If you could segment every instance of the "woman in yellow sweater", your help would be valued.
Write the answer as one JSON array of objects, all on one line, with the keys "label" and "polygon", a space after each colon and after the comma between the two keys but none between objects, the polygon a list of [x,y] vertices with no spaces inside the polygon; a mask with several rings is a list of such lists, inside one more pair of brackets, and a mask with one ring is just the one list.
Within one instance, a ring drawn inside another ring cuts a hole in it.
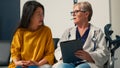
[{"label": "woman in yellow sweater", "polygon": [[36,1],[28,1],[24,4],[22,17],[20,23],[20,24],[13,37],[13,39],[11,45],[11,57],[12,61],[9,66],[9,68],[36,68],[40,67],[41,68],[51,68],[52,63],[53,65],[54,59],[54,54],[53,56],[54,50],[54,45],[52,37],[52,34],[50,28],[44,25],[43,18],[44,20],[44,6]]}]

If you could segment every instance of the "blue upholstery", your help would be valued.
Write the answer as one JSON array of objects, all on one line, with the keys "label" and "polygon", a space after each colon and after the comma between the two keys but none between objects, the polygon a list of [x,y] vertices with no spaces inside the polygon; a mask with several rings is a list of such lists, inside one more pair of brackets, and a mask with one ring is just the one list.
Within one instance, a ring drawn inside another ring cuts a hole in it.
[{"label": "blue upholstery", "polygon": [[[57,44],[59,40],[59,38],[53,38],[54,42],[55,50],[57,48]],[[54,57],[54,63],[58,62],[57,61]]]},{"label": "blue upholstery", "polygon": [[59,38],[53,38],[55,47],[55,50],[57,48],[57,44],[59,40]]},{"label": "blue upholstery", "polygon": [[10,54],[10,42],[8,41],[0,41],[0,68],[7,68],[8,64],[9,66]]}]

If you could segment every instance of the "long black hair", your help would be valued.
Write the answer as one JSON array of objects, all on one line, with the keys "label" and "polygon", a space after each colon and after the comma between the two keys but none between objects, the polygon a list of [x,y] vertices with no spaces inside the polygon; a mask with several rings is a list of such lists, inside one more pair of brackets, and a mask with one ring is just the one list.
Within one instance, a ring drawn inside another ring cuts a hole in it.
[{"label": "long black hair", "polygon": [[[40,3],[36,1],[28,1],[24,4],[23,8],[22,17],[20,22],[20,26],[19,24],[18,28],[28,28],[29,24],[30,24],[30,20],[33,14],[38,7],[42,8],[43,12],[43,16],[44,14],[44,6]],[[44,21],[43,24],[44,26]]]}]

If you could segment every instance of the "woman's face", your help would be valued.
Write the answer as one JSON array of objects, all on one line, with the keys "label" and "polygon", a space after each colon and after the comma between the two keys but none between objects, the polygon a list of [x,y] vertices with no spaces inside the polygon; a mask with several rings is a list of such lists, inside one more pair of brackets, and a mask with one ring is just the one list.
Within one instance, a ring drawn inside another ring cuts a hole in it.
[{"label": "woman's face", "polygon": [[86,19],[86,13],[85,15],[86,12],[81,11],[78,5],[76,6],[74,6],[72,14],[73,18],[75,24],[77,25],[85,21]]},{"label": "woman's face", "polygon": [[39,27],[40,26],[44,23],[43,22],[44,17],[42,8],[38,7],[34,12],[32,18],[31,16],[29,28],[32,30],[37,30]]}]

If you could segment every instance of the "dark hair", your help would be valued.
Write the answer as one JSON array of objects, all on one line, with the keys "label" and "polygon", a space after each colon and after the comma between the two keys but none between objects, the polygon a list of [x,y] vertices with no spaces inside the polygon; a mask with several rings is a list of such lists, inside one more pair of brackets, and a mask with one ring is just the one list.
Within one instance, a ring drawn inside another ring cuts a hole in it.
[{"label": "dark hair", "polygon": [[[29,24],[30,24],[30,20],[33,14],[38,7],[42,8],[43,12],[43,16],[44,14],[44,6],[40,3],[36,1],[28,1],[24,4],[23,8],[22,17],[20,23],[19,28],[28,28]],[[44,26],[44,21],[43,24]]]}]

